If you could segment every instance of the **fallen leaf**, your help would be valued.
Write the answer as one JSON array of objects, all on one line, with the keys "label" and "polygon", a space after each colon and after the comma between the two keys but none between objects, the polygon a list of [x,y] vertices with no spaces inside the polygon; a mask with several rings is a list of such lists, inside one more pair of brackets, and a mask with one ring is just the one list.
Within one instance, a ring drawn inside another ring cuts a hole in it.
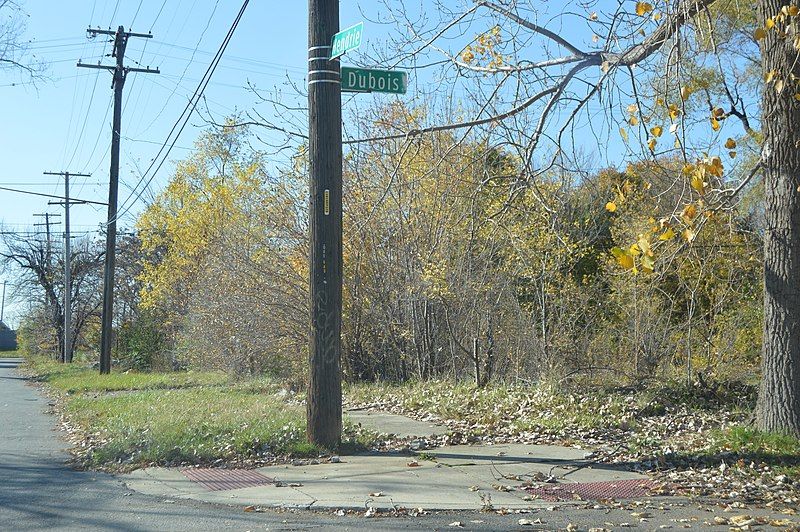
[{"label": "fallen leaf", "polygon": [[747,515],[740,515],[738,516],[733,516],[728,519],[729,524],[739,527],[748,526],[756,523],[756,520],[751,517],[753,516]]}]

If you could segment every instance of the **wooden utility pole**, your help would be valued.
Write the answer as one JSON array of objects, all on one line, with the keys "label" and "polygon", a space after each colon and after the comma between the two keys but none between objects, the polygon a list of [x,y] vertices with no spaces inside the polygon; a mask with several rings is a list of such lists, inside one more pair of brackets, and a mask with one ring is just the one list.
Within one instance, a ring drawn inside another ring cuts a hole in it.
[{"label": "wooden utility pole", "polygon": [[[59,224],[60,222],[52,222],[50,217],[59,216],[48,213],[34,214],[37,217],[44,217],[45,223],[33,224],[35,227],[44,226],[46,235],[45,254],[43,268],[45,276],[51,280],[54,274],[52,267],[52,259],[51,236],[50,226]],[[58,315],[58,308],[53,301],[52,311],[54,318],[54,322],[58,322],[60,318]],[[59,346],[59,360],[64,363],[64,351],[63,346]],[[60,341],[63,341],[63,335],[58,335]]]},{"label": "wooden utility pole", "polygon": [[[62,355],[64,362],[71,364],[73,357],[71,313],[71,247],[70,224],[70,205],[69,180],[70,176],[87,177],[91,174],[71,173],[66,172],[44,172],[44,175],[58,175],[64,177],[64,196],[65,198],[63,203],[65,211],[64,222],[65,226],[64,239],[64,308],[63,312],[64,316],[64,346]],[[60,204],[63,202],[48,202],[51,204]],[[84,203],[80,201],[73,201],[72,203]]]},{"label": "wooden utility pole", "polygon": [[116,66],[96,65],[78,63],[78,67],[107,69],[113,72],[114,106],[108,208],[108,218],[106,226],[106,248],[104,270],[103,305],[101,324],[100,374],[110,374],[112,335],[114,271],[115,267],[117,207],[119,172],[119,158],[121,127],[122,99],[124,83],[128,72],[160,73],[159,69],[141,68],[129,68],[124,66],[124,55],[128,39],[132,37],[152,38],[152,34],[125,32],[123,26],[119,26],[117,31],[88,28],[87,32],[91,35],[114,35],[114,45],[112,56],[116,58]]},{"label": "wooden utility pole", "polygon": [[52,253],[51,248],[51,235],[50,226],[60,224],[60,222],[51,221],[51,218],[61,216],[57,214],[43,213],[39,213],[32,215],[35,217],[41,217],[45,218],[45,222],[33,224],[36,227],[45,226],[46,242],[46,254],[45,259],[49,272],[49,268],[51,264],[51,257]]},{"label": "wooden utility pole", "polygon": [[4,318],[4,311],[5,301],[6,289],[7,281],[3,281],[2,299],[2,303],[0,303],[0,323],[2,323]]},{"label": "wooden utility pole", "polygon": [[342,134],[340,66],[338,60],[330,60],[332,38],[339,30],[339,0],[309,0],[309,55],[308,88],[309,122],[310,236],[310,293],[311,321],[309,361],[310,365],[307,399],[307,433],[309,441],[328,449],[335,449],[340,444],[342,427],[341,351],[342,287]]}]

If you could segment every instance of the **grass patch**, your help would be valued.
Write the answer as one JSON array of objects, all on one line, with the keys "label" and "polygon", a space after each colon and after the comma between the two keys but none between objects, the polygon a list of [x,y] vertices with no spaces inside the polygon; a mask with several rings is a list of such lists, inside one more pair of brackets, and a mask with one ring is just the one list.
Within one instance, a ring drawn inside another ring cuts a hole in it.
[{"label": "grass patch", "polygon": [[112,371],[110,375],[100,375],[96,369],[76,363],[64,364],[52,360],[28,359],[25,366],[37,379],[45,382],[57,390],[66,393],[103,392],[130,390],[167,389],[221,385],[229,382],[229,377],[221,372],[199,372],[143,373],[131,371],[121,372]]},{"label": "grass patch", "polygon": [[739,427],[734,427],[724,431],[718,431],[713,435],[712,444],[709,449],[712,452],[729,452],[741,455],[748,455],[766,461],[792,458],[796,461],[800,460],[800,440],[794,437],[781,434],[762,432],[751,428]]},{"label": "grass patch", "polygon": [[800,440],[792,436],[759,431],[750,427],[735,426],[727,429],[710,431],[706,448],[679,453],[681,457],[715,467],[723,463],[747,469],[751,463],[756,465],[756,471],[766,465],[776,474],[784,474],[794,480],[800,480]]},{"label": "grass patch", "polygon": [[78,395],[67,403],[66,412],[72,422],[87,433],[92,434],[93,450],[85,459],[89,466],[106,466],[114,464],[130,467],[148,464],[210,463],[219,460],[239,462],[265,455],[282,455],[305,456],[318,454],[321,450],[308,444],[305,439],[305,415],[302,407],[288,404],[282,397],[227,388],[192,388],[165,390],[149,390],[120,395],[100,396]]},{"label": "grass patch", "polygon": [[[126,470],[149,465],[207,464],[221,463],[246,465],[288,457],[311,457],[323,454],[324,450],[308,443],[306,437],[305,409],[301,401],[273,380],[263,377],[234,382],[222,372],[175,372],[165,373],[113,372],[109,375],[100,375],[96,369],[77,363],[67,365],[44,359],[28,359],[25,364],[29,373],[58,392],[65,416],[84,442],[76,451],[84,465],[91,468]],[[346,425],[341,451],[354,452],[369,447],[375,436]]]}]

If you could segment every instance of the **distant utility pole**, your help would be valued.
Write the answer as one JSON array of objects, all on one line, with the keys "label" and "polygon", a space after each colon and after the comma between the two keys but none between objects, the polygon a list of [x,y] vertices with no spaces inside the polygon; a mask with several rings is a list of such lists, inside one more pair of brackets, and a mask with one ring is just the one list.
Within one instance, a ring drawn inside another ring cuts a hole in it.
[{"label": "distant utility pole", "polygon": [[309,361],[310,367],[307,400],[307,433],[309,441],[329,449],[335,448],[340,444],[342,427],[341,354],[342,290],[342,128],[340,66],[338,60],[330,60],[332,38],[339,30],[339,0],[309,0],[308,77],[310,188],[310,293],[311,321]]},{"label": "distant utility pole", "polygon": [[3,322],[4,316],[4,312],[5,298],[7,281],[3,281],[2,299],[2,303],[0,303],[0,322]]},{"label": "distant utility pole", "polygon": [[46,252],[45,261],[48,267],[51,265],[51,235],[50,226],[60,224],[60,222],[51,221],[52,218],[61,216],[59,214],[41,213],[33,214],[34,217],[41,217],[45,218],[45,222],[33,224],[36,227],[45,226],[46,242]]},{"label": "distant utility pole", "polygon": [[[44,226],[46,234],[46,248],[44,262],[44,270],[46,276],[53,276],[51,254],[51,235],[50,226],[60,224],[60,222],[54,222],[50,219],[59,215],[47,213],[42,213],[40,214],[34,214],[35,217],[44,217],[46,222],[42,223],[34,224],[34,227]],[[63,350],[59,356],[60,360],[64,363]],[[56,310],[54,307],[52,310],[54,314],[56,314]]]},{"label": "distant utility pole", "polygon": [[[44,175],[56,175],[64,177],[64,195],[65,199],[63,203],[65,211],[64,222],[65,226],[64,239],[64,346],[62,355],[64,362],[71,363],[73,358],[71,322],[71,248],[70,225],[70,203],[80,204],[84,202],[80,201],[70,201],[69,180],[70,176],[85,177],[91,177],[91,174],[71,173],[66,172],[43,172]],[[48,202],[51,204],[59,204],[63,202]]]},{"label": "distant utility pole", "polygon": [[120,137],[121,133],[122,93],[127,73],[132,72],[151,73],[160,74],[159,69],[125,67],[123,62],[127,42],[130,37],[152,38],[152,34],[125,32],[122,25],[115,31],[89,28],[87,32],[92,36],[103,35],[114,35],[114,45],[112,56],[116,58],[116,66],[96,65],[78,63],[78,67],[105,69],[113,72],[114,107],[111,154],[106,247],[104,277],[100,364],[100,374],[109,374],[111,367],[111,356],[114,276],[116,243],[117,202],[118,194]]}]

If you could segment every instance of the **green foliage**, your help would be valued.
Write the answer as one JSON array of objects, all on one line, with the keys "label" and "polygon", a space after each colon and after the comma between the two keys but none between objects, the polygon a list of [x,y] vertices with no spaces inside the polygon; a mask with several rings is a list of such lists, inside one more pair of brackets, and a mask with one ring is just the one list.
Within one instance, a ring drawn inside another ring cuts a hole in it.
[{"label": "green foliage", "polygon": [[231,461],[244,460],[267,454],[311,455],[321,451],[306,443],[304,412],[301,406],[287,404],[284,399],[276,395],[214,387],[178,390],[146,391],[96,397],[81,395],[69,401],[66,411],[71,420],[88,433],[96,434],[99,442],[87,460],[91,466],[132,467],[148,464],[174,465],[182,463],[209,463],[220,458]]},{"label": "green foliage", "polygon": [[740,454],[755,455],[763,458],[772,457],[797,458],[800,454],[800,440],[792,436],[763,432],[751,428],[735,427],[729,430],[719,432],[713,440],[713,449],[719,451],[728,451]]},{"label": "green foliage", "polygon": [[228,376],[220,372],[193,372],[141,373],[133,371],[120,371],[116,369],[109,375],[100,375],[96,369],[78,363],[64,364],[45,358],[29,358],[24,366],[34,377],[48,384],[57,390],[68,394],[87,392],[105,392],[127,390],[169,389],[216,386],[226,384],[229,380]]},{"label": "green foliage", "polygon": [[[123,470],[149,465],[206,464],[221,460],[237,463],[268,456],[318,456],[323,450],[307,443],[305,433],[305,412],[299,397],[287,393],[282,386],[265,378],[253,379],[232,384],[226,374],[218,372],[179,372],[157,373],[113,372],[109,375],[101,375],[94,369],[76,364],[66,365],[44,358],[28,358],[25,367],[26,371],[58,392],[70,423],[85,434],[91,443],[88,454],[79,456],[88,467]],[[373,444],[376,436],[347,423],[341,451],[359,451]]]},{"label": "green foliage", "polygon": [[24,316],[17,330],[17,338],[18,350],[27,356],[36,357],[48,356],[55,358],[58,347],[53,341],[53,330],[48,321],[41,311],[35,311]]},{"label": "green foliage", "polygon": [[163,318],[158,317],[158,313],[145,309],[136,315],[133,320],[123,324],[118,328],[115,357],[120,361],[122,367],[139,371],[153,370],[155,366],[164,366],[165,351],[169,348],[165,333],[162,328]]}]

